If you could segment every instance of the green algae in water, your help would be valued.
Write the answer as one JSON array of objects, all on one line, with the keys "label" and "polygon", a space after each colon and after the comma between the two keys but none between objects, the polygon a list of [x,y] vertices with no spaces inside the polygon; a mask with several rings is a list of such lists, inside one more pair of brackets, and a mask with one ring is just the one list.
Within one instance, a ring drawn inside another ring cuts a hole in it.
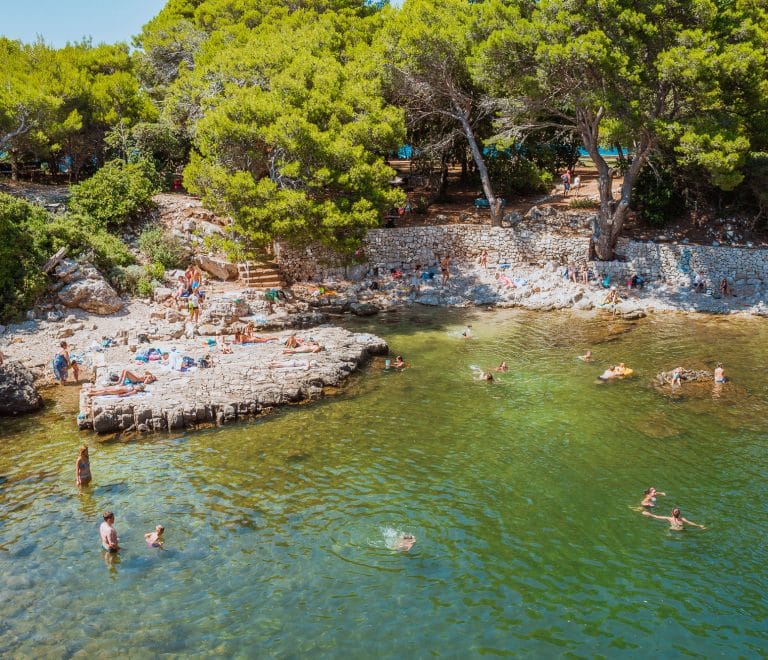
[{"label": "green algae in water", "polygon": [[[763,655],[768,607],[764,586],[767,381],[761,368],[768,331],[762,321],[662,316],[632,324],[630,331],[611,334],[602,318],[518,313],[432,314],[410,312],[388,318],[382,327],[363,320],[354,327],[380,332],[412,366],[398,373],[373,366],[338,396],[239,426],[104,445],[74,430],[75,403],[63,400],[36,417],[4,421],[0,467],[0,653],[17,656],[134,654],[253,656],[361,656],[515,654],[536,655]],[[682,364],[713,365],[722,359],[738,390],[659,393],[649,384],[654,373]],[[657,510],[666,514],[674,505],[708,529],[676,533],[634,511],[649,484],[667,493]],[[113,508],[124,551],[115,562],[106,562],[97,542],[101,512]],[[91,448],[95,484],[81,494],[74,486],[75,449],[87,438]],[[621,361],[637,370],[636,379],[598,386],[594,379],[607,365]],[[474,381],[471,366],[490,368],[504,359],[511,367],[491,384]],[[166,550],[147,549],[142,535],[159,523],[166,526]],[[418,541],[409,554],[390,550],[392,536],[412,532]],[[592,365],[574,359],[589,347],[595,352]],[[475,337],[464,341],[459,332],[469,321]]]}]

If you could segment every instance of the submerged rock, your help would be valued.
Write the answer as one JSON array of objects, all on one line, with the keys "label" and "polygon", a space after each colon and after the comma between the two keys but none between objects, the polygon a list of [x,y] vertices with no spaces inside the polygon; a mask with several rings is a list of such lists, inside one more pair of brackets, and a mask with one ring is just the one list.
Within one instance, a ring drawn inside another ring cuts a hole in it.
[{"label": "submerged rock", "polygon": [[18,362],[6,362],[0,366],[0,414],[5,416],[29,413],[40,409],[43,405],[42,398],[35,388],[33,375],[28,369]]}]

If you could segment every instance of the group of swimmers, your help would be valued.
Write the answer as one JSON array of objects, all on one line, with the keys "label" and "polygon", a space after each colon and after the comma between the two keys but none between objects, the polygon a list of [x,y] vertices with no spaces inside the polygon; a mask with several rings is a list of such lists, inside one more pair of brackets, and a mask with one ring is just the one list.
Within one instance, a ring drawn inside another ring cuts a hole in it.
[{"label": "group of swimmers", "polygon": [[[120,549],[118,536],[114,524],[115,516],[112,511],[105,511],[102,516],[103,520],[99,529],[99,535],[103,549],[108,553],[117,553]],[[79,450],[75,468],[75,481],[78,488],[86,486],[92,481],[92,477],[89,454],[89,449],[87,445],[82,445]],[[163,547],[163,535],[165,530],[162,525],[157,525],[153,531],[143,535],[148,546],[159,548]]]},{"label": "group of swimmers", "polygon": [[681,511],[679,507],[674,507],[671,512],[671,516],[662,516],[651,513],[650,509],[656,506],[656,500],[657,496],[666,496],[666,493],[660,492],[654,487],[650,487],[644,491],[644,496],[641,502],[642,515],[659,520],[667,521],[670,525],[670,530],[680,531],[684,530],[686,524],[692,526],[702,529],[707,529],[702,525],[698,524],[688,520],[682,516]]}]

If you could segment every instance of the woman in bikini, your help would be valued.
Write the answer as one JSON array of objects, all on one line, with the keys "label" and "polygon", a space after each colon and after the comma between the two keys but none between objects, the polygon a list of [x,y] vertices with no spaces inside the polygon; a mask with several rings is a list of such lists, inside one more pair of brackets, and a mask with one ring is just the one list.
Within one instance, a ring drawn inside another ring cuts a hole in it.
[{"label": "woman in bikini", "polygon": [[78,456],[76,462],[76,485],[79,487],[86,485],[91,482],[92,478],[90,469],[89,452],[88,446],[84,445],[80,447]]},{"label": "woman in bikini", "polygon": [[684,530],[685,524],[697,527],[704,530],[706,528],[702,525],[697,524],[682,517],[680,509],[676,506],[672,511],[670,516],[661,516],[653,514],[648,511],[643,511],[643,515],[654,518],[655,519],[669,521],[671,530],[680,531]]}]

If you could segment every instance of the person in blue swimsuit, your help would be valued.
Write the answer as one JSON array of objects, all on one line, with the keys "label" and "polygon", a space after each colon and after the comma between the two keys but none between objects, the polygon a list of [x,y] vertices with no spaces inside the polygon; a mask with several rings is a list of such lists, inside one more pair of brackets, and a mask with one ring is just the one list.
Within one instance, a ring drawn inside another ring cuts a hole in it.
[{"label": "person in blue swimsuit", "polygon": [[648,508],[656,506],[656,496],[666,496],[666,493],[660,492],[654,487],[650,487],[644,491],[644,497],[641,503],[642,507]]}]

